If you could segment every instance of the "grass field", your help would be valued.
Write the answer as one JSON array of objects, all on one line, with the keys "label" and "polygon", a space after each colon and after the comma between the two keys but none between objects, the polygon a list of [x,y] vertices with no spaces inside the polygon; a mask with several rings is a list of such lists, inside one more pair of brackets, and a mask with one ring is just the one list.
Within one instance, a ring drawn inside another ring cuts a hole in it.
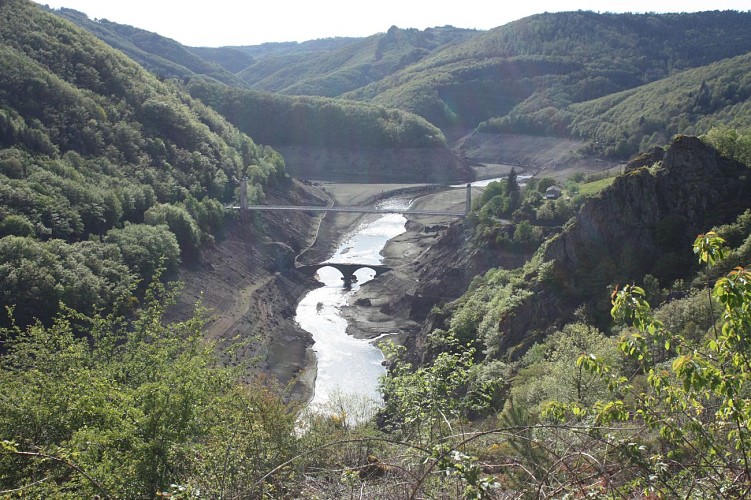
[{"label": "grass field", "polygon": [[594,195],[598,193],[613,183],[616,177],[610,177],[591,182],[586,183],[579,185],[579,194],[590,196]]}]

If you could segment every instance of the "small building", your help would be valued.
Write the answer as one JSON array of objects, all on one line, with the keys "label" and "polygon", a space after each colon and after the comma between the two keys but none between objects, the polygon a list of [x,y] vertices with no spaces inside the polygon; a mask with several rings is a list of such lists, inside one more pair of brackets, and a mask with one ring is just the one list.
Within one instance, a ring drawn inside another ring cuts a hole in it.
[{"label": "small building", "polygon": [[548,199],[556,199],[560,198],[562,194],[562,189],[559,187],[554,185],[549,187],[548,187],[545,192],[545,198]]}]

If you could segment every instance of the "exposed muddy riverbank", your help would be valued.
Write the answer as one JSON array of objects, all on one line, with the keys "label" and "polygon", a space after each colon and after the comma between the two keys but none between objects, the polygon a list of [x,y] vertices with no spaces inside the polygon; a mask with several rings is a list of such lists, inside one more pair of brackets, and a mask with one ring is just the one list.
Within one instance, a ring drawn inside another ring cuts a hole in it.
[{"label": "exposed muddy riverbank", "polygon": [[[298,305],[296,318],[301,327],[312,334],[314,343],[311,349],[315,352],[317,361],[317,373],[311,407],[317,410],[329,410],[333,399],[357,400],[366,405],[380,402],[378,382],[381,375],[385,373],[382,352],[367,340],[348,335],[348,321],[342,310],[363,283],[373,279],[374,271],[365,267],[355,272],[357,279],[349,290],[344,287],[341,273],[332,267],[323,267],[318,273],[322,286],[309,292]],[[406,217],[396,214],[367,217],[348,235],[329,259],[324,262],[378,265],[382,262],[381,251],[390,239],[404,232]],[[408,208],[409,200],[394,199],[379,203],[380,206]]]},{"label": "exposed muddy riverbank", "polygon": [[[211,318],[207,326],[207,339],[215,341],[225,363],[246,365],[249,378],[265,372],[286,389],[291,399],[310,401],[316,368],[312,336],[295,322],[297,304],[310,290],[319,286],[314,280],[294,270],[296,265],[320,262],[330,257],[346,234],[364,220],[362,215],[330,213],[324,217],[302,212],[280,213],[254,214],[247,220],[229,218],[225,234],[192,263],[188,262],[175,277],[186,284],[171,315],[172,319],[184,319],[190,315],[199,299],[209,310]],[[417,199],[425,192],[425,186],[388,184],[382,185],[329,184],[318,186],[297,185],[288,199],[272,200],[285,204],[311,204],[311,197],[318,197],[318,205],[327,202],[342,205],[372,205],[378,200],[405,191]],[[359,314],[359,308],[366,312],[348,331],[359,336],[372,337],[386,331],[405,331],[405,320],[398,315],[382,312],[379,303],[400,303],[414,280],[407,272],[396,269],[376,280],[386,287],[370,307],[344,307],[345,314]],[[398,244],[398,255],[386,251],[389,265],[398,267],[418,254],[408,248],[424,248],[436,237],[436,232],[427,233],[409,223],[408,228],[418,229],[410,238],[403,235],[389,243],[387,249],[401,238],[408,238]],[[464,202],[464,194],[458,190],[455,195],[435,193],[427,197],[441,200],[437,206],[452,211]],[[448,224],[449,220],[427,219],[428,224],[439,226]],[[375,316],[378,322],[367,324]],[[406,320],[406,327],[415,326]]]}]

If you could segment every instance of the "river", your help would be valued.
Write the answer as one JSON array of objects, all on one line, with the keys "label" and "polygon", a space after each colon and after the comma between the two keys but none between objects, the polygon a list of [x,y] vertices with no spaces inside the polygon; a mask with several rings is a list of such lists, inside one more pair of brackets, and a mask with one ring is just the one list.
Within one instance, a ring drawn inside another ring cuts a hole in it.
[{"label": "river", "polygon": [[[386,371],[383,353],[367,339],[358,339],[346,333],[348,323],[341,313],[341,309],[360,285],[373,278],[374,272],[366,268],[356,271],[357,280],[349,291],[343,287],[341,273],[334,268],[326,267],[319,270],[318,279],[324,285],[309,292],[299,303],[296,312],[296,320],[301,327],[312,334],[317,360],[317,373],[314,395],[309,407],[316,411],[340,413],[343,406],[354,421],[366,420],[382,402],[379,390],[379,379]],[[379,264],[383,261],[380,253],[388,241],[405,231],[406,218],[400,214],[387,214],[363,222],[347,236],[327,262],[346,263]],[[410,200],[395,198],[379,203],[378,207],[406,209],[410,206]]]}]

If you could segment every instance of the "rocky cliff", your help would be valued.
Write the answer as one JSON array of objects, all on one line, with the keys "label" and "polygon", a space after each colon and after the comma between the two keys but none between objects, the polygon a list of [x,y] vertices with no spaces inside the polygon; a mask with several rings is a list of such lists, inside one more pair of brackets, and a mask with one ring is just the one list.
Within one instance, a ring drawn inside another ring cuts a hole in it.
[{"label": "rocky cliff", "polygon": [[[730,222],[751,205],[751,173],[746,166],[722,156],[695,137],[680,136],[666,149],[655,149],[636,158],[612,185],[595,198],[590,199],[560,233],[547,241],[540,250],[540,261],[551,263],[536,269],[529,269],[524,279],[525,289],[534,292],[500,317],[497,328],[500,340],[498,355],[514,358],[525,352],[528,347],[554,329],[572,320],[577,310],[606,330],[611,325],[609,295],[611,286],[620,283],[642,283],[645,274],[653,274],[665,288],[676,279],[688,276],[698,266],[690,245],[697,235],[717,225]],[[405,341],[417,362],[426,350],[426,335],[434,328],[447,328],[444,317],[430,313],[432,304],[450,301],[464,292],[474,276],[485,272],[491,267],[517,268],[525,256],[503,253],[498,250],[467,245],[471,229],[462,223],[450,226],[421,259],[413,264],[420,281],[409,304],[413,319],[425,322],[420,330]]]},{"label": "rocky cliff", "polygon": [[[576,309],[583,306],[590,317],[605,327],[609,324],[609,285],[631,282],[641,283],[647,272],[657,277],[664,286],[669,286],[674,279],[686,276],[695,263],[690,244],[697,235],[717,225],[729,222],[751,205],[751,173],[747,167],[733,160],[721,156],[712,148],[694,137],[680,136],[667,148],[661,160],[651,166],[632,165],[605,191],[585,204],[578,215],[542,249],[544,260],[553,262],[552,271],[542,276],[530,276],[529,281],[535,294],[500,320],[498,327],[503,336],[505,348],[527,344],[551,327],[569,320]],[[651,158],[658,161],[659,155],[653,151]]]}]

